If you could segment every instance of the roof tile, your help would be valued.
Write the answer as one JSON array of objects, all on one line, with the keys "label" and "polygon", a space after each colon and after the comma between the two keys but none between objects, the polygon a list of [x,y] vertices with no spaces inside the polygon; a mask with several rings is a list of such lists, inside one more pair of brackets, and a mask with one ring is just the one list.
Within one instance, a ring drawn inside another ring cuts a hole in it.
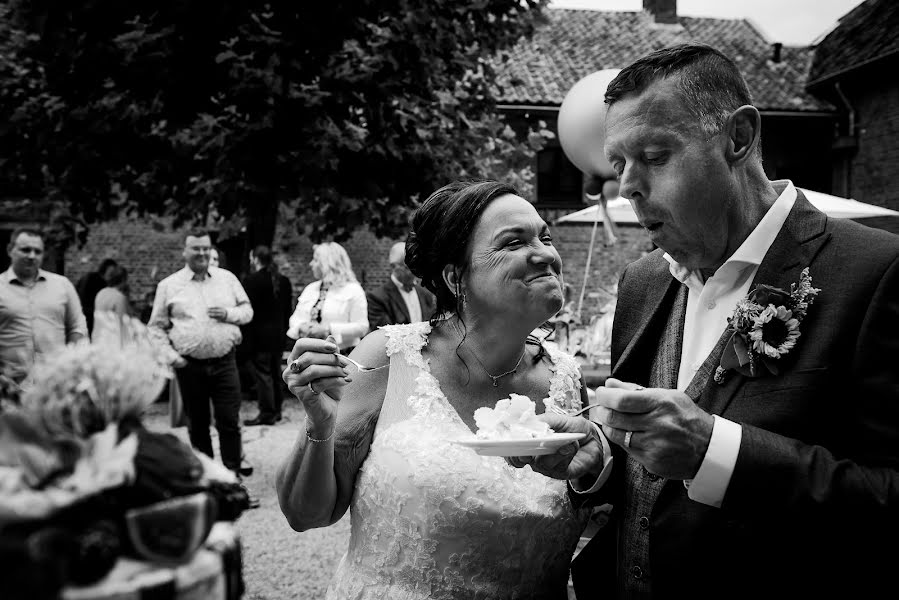
[{"label": "roof tile", "polygon": [[811,68],[810,79],[812,83],[831,77],[839,73],[859,66],[864,63],[888,54],[899,52],[899,37],[895,34],[899,26],[899,3],[894,0],[867,0],[841,18],[838,26],[825,37],[816,47],[815,58]]},{"label": "roof tile", "polygon": [[760,32],[745,20],[686,17],[678,17],[678,24],[656,24],[652,15],[646,12],[621,12],[561,9],[548,9],[547,23],[539,27],[531,39],[521,41],[508,52],[510,59],[504,62],[499,58],[494,61],[499,87],[498,98],[501,103],[559,106],[569,89],[581,78],[597,70],[623,67],[651,51],[674,44],[695,41],[713,45],[732,58],[741,69],[753,94],[755,106],[763,110],[809,111],[833,110],[831,105],[808,94],[805,89],[812,49],[784,47],[780,63],[771,62],[772,49]]}]

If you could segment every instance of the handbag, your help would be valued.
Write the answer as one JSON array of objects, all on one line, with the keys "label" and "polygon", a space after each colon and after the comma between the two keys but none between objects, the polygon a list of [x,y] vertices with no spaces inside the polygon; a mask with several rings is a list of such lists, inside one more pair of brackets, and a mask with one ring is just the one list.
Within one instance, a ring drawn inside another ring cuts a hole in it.
[{"label": "handbag", "polygon": [[184,409],[184,403],[177,377],[174,373],[169,381],[168,390],[169,394],[170,424],[171,427],[180,427],[188,425],[187,415]]}]

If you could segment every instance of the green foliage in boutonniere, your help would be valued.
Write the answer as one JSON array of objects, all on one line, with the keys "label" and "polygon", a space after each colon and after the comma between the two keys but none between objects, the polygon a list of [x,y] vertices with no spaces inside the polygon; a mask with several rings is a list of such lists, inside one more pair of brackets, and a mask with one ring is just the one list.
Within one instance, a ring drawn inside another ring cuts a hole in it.
[{"label": "green foliage in boutonniere", "polygon": [[722,384],[727,373],[732,370],[749,377],[759,377],[767,372],[777,376],[779,372],[778,361],[793,350],[800,335],[800,325],[820,289],[812,287],[809,269],[805,268],[801,273],[799,283],[792,283],[789,292],[779,288],[761,284],[755,287],[749,295],[739,301],[732,316],[728,320],[729,329],[732,333],[724,348],[720,364],[713,377],[717,383]]}]

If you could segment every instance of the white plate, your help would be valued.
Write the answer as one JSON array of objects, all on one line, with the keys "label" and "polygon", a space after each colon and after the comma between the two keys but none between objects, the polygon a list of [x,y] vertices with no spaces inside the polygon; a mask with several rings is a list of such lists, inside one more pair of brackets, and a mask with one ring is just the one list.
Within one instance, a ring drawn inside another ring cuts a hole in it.
[{"label": "white plate", "polygon": [[568,443],[582,439],[590,435],[586,433],[554,433],[547,436],[534,438],[489,440],[474,437],[468,438],[451,440],[453,443],[474,449],[476,453],[485,456],[500,456],[504,457],[523,456],[535,456],[553,454],[561,447]]}]

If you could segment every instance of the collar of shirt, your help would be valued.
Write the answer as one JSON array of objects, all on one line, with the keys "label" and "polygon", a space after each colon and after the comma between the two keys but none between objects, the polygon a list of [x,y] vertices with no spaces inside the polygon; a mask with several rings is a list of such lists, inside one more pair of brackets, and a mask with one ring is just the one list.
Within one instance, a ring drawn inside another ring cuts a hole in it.
[{"label": "collar of shirt", "polygon": [[[11,265],[2,275],[3,280],[9,283],[15,282],[21,285],[24,285],[22,281],[18,278],[13,269]],[[46,280],[47,278],[47,272],[42,269],[38,269],[38,273],[35,281]]]},{"label": "collar of shirt", "polygon": [[718,269],[708,281],[704,282],[699,270],[691,270],[679,264],[666,252],[663,257],[669,262],[669,269],[673,277],[690,288],[701,288],[707,283],[716,282],[723,289],[732,288],[744,270],[749,267],[758,267],[783,226],[797,198],[796,188],[790,180],[780,180],[772,183],[779,196],[747,238],[735,252]]},{"label": "collar of shirt", "polygon": [[205,281],[205,279],[213,276],[213,270],[216,267],[207,267],[206,273],[204,277],[201,277],[186,265],[179,272],[182,278],[183,279],[188,281],[191,280],[200,282]]},{"label": "collar of shirt", "polygon": [[400,292],[406,294],[410,294],[414,292],[414,285],[411,290],[406,291],[403,285],[392,273],[390,277],[392,282],[396,285]]}]

